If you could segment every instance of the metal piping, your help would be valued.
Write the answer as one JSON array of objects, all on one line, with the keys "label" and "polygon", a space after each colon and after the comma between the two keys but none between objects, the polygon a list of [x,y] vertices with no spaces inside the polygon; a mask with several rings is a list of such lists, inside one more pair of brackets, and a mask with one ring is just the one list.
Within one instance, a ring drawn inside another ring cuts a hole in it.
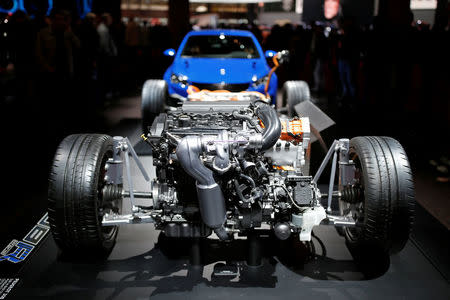
[{"label": "metal piping", "polygon": [[209,227],[213,229],[217,235],[222,240],[230,239],[229,238],[224,226],[226,219],[226,212],[224,196],[219,186],[215,181],[211,170],[204,166],[199,156],[203,152],[201,138],[196,136],[187,136],[180,140],[176,150],[177,157],[180,164],[186,172],[196,180],[197,193],[200,211],[203,222]]}]

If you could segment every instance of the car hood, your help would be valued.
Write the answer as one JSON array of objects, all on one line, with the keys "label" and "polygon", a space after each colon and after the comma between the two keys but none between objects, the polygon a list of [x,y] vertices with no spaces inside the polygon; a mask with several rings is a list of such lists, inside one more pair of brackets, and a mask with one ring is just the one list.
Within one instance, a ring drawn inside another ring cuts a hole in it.
[{"label": "car hood", "polygon": [[255,76],[259,78],[267,75],[269,68],[265,62],[259,59],[226,59],[204,58],[178,58],[173,65],[172,72],[178,75],[182,74],[187,76],[189,82],[206,83],[218,83],[223,82],[231,84],[236,83],[248,83],[252,81],[252,77]]}]

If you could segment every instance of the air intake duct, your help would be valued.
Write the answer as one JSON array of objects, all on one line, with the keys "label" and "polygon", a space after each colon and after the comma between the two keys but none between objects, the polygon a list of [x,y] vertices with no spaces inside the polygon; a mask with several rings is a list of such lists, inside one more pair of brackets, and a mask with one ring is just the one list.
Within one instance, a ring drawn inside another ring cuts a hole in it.
[{"label": "air intake duct", "polygon": [[211,170],[204,166],[199,156],[202,151],[202,146],[201,139],[196,136],[185,136],[179,143],[176,150],[177,157],[180,164],[186,172],[196,180],[196,185],[200,211],[203,222],[209,227],[213,229],[220,239],[224,240],[229,239],[229,237],[224,227],[224,225],[226,218],[226,212],[224,196],[219,186],[215,181]]},{"label": "air intake duct", "polygon": [[276,143],[280,137],[281,133],[281,124],[276,112],[274,108],[267,104],[259,102],[256,103],[257,108],[256,108],[255,112],[262,122],[264,126],[262,146],[261,148],[263,151],[272,148]]}]

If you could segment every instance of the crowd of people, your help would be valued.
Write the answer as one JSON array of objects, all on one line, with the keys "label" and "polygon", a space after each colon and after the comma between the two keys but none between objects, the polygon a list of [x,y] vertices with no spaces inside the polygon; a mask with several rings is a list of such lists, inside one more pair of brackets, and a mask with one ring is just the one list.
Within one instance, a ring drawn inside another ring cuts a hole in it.
[{"label": "crowd of people", "polygon": [[[404,106],[409,109],[416,110],[422,105],[429,103],[430,98],[418,97],[423,93],[431,97],[430,91],[437,88],[442,90],[443,86],[437,87],[430,81],[433,77],[441,81],[445,79],[448,67],[448,45],[443,41],[448,40],[448,30],[440,32],[431,30],[429,26],[413,24],[403,28],[386,26],[376,18],[373,24],[361,27],[351,18],[345,18],[339,21],[339,25],[316,23],[306,26],[294,26],[290,24],[279,26],[275,25],[263,43],[265,48],[275,50],[288,49],[291,53],[291,62],[283,76],[287,79],[301,79],[307,81],[317,96],[326,95],[331,101],[335,101],[339,104],[360,105],[370,104],[396,106]],[[446,102],[438,94],[435,102]]]},{"label": "crowd of people", "polygon": [[[160,77],[170,61],[162,56],[163,50],[173,46],[169,30],[157,22],[131,18],[125,23],[120,20],[114,20],[108,13],[97,15],[90,13],[83,19],[73,19],[67,11],[55,11],[48,17],[37,17],[32,20],[21,10],[10,17],[3,20],[0,25],[4,34],[0,49],[0,65],[3,83],[14,74],[14,84],[2,86],[3,96],[29,96],[46,94],[44,98],[53,98],[47,93],[53,91],[57,93],[54,98],[58,98],[61,94],[57,87],[69,92],[75,84],[77,90],[86,88],[91,98],[89,102],[101,103],[129,87],[137,86],[148,77]],[[388,28],[376,18],[372,25],[361,27],[351,18],[345,18],[337,24],[314,23],[308,26],[304,24],[267,27],[242,25],[238,28],[253,31],[265,49],[291,51],[291,61],[280,73],[281,81],[295,79],[305,79],[317,95],[327,95],[331,99],[337,99],[338,104],[387,103],[398,105],[410,104],[420,106],[418,94],[429,92],[416,90],[420,85],[429,91],[432,87],[417,81],[426,81],[430,71],[443,71],[447,46],[443,43],[449,32],[432,32],[428,26],[410,26],[406,28]]]},{"label": "crowd of people", "polygon": [[[0,45],[0,73],[2,102],[17,99],[26,100],[34,99],[47,106],[62,98],[76,98],[86,104],[101,105],[138,84],[132,81],[144,76],[157,76],[162,72],[161,59],[163,50],[168,46],[170,36],[166,27],[155,24],[146,27],[147,31],[143,33],[132,19],[126,26],[118,20],[114,20],[109,13],[98,15],[89,12],[84,19],[73,19],[69,11],[59,10],[51,13],[49,17],[42,16],[31,19],[22,10],[0,20],[1,41]],[[144,58],[145,64],[141,63]]]},{"label": "crowd of people", "polygon": [[[427,25],[410,22],[407,26],[392,26],[376,17],[372,24],[362,26],[356,23],[354,18],[347,17],[333,23],[291,24],[268,26],[252,26],[245,24],[233,27],[252,31],[266,50],[290,50],[290,62],[279,69],[280,88],[285,80],[304,80],[308,82],[314,95],[344,110],[348,114],[365,114],[364,109],[375,109],[385,115],[426,115],[438,126],[448,128],[448,52],[448,28],[431,28]],[[38,16],[31,19],[24,12],[18,11],[0,21],[0,80],[0,96],[2,103],[15,102],[21,105],[34,105],[52,112],[57,105],[64,108],[69,105],[85,112],[101,109],[113,99],[129,92],[137,92],[146,78],[160,78],[172,59],[163,56],[164,49],[177,47],[167,26],[163,26],[155,19],[127,18],[126,22],[112,18],[110,14],[88,14],[82,19],[77,19],[65,10],[52,11],[50,17]],[[222,23],[221,27],[231,27]]]}]

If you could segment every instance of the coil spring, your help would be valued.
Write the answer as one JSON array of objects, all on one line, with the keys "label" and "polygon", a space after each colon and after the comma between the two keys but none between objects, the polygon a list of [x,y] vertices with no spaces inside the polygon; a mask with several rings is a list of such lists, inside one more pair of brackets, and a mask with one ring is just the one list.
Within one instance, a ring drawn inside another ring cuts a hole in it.
[{"label": "coil spring", "polygon": [[108,184],[104,186],[102,190],[103,197],[103,201],[107,201],[106,202],[117,200],[122,198],[122,186],[112,184]]},{"label": "coil spring", "polygon": [[357,203],[362,201],[363,199],[363,191],[361,188],[361,187],[354,186],[350,186],[344,188],[341,195],[341,200],[350,203]]}]

